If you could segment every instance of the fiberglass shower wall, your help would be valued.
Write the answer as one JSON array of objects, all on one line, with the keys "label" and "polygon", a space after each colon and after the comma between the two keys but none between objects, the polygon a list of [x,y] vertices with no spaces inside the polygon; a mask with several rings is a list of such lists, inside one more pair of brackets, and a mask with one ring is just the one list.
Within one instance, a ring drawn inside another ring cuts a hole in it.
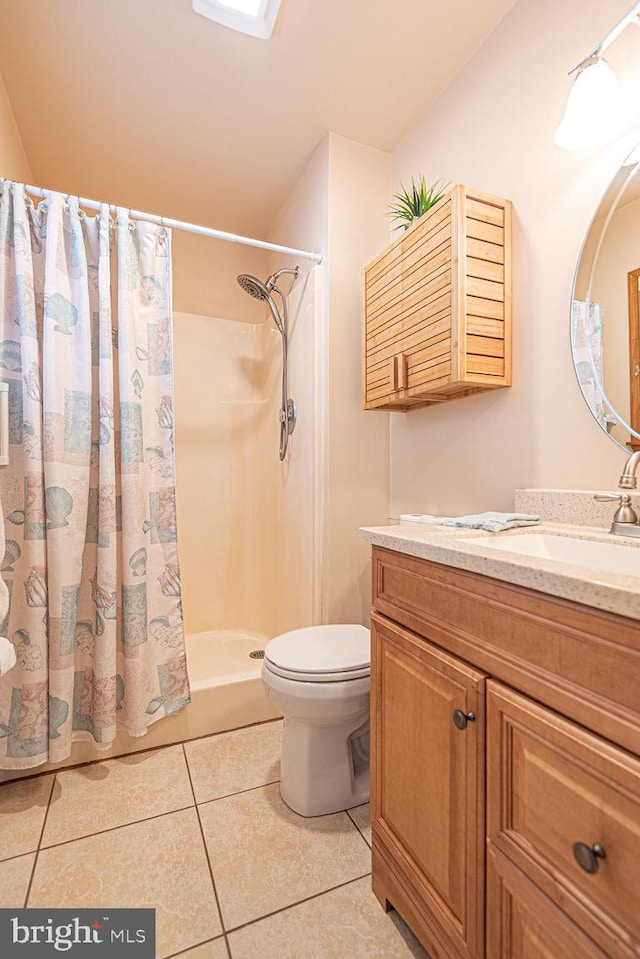
[{"label": "fiberglass shower wall", "polygon": [[[288,297],[289,396],[296,403],[297,415],[296,428],[289,438],[288,454],[283,464],[278,461],[277,438],[271,424],[268,431],[267,457],[271,480],[268,511],[271,515],[271,524],[263,526],[263,533],[271,542],[263,541],[261,548],[265,555],[273,553],[276,562],[266,572],[272,609],[273,635],[286,630],[319,623],[321,618],[320,602],[322,529],[323,519],[320,466],[321,433],[318,357],[316,346],[317,321],[319,316],[318,289],[322,268],[271,253],[268,263],[269,274],[281,267],[300,266],[300,276],[291,286],[291,277],[281,277],[282,291],[291,291]],[[280,403],[281,338],[270,323],[263,331],[266,336],[266,346],[269,405],[268,423],[277,425]]]},{"label": "fiberglass shower wall", "polygon": [[[186,633],[227,630],[258,632],[269,638],[279,632],[310,623],[313,600],[313,457],[307,456],[307,443],[312,442],[314,377],[310,367],[313,361],[295,330],[301,315],[293,295],[290,307],[292,338],[290,362],[291,393],[298,403],[301,421],[292,438],[289,459],[283,466],[278,457],[281,351],[281,339],[262,304],[248,297],[236,286],[236,273],[251,272],[263,280],[267,274],[267,258],[247,249],[225,251],[224,263],[217,268],[210,266],[218,245],[207,242],[207,271],[177,270],[174,289],[175,421],[179,543]],[[209,285],[217,292],[209,297]]]}]

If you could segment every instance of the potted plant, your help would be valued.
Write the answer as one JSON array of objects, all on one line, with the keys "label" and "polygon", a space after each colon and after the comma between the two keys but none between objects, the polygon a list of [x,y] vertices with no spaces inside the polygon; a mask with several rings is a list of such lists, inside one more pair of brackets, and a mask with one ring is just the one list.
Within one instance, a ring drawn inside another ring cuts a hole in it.
[{"label": "potted plant", "polygon": [[444,197],[450,186],[440,179],[427,187],[424,175],[420,174],[417,183],[412,176],[411,185],[407,190],[401,183],[401,192],[394,194],[394,199],[398,202],[390,204],[388,215],[392,220],[399,220],[394,229],[402,228],[407,229],[413,221],[423,215]]}]

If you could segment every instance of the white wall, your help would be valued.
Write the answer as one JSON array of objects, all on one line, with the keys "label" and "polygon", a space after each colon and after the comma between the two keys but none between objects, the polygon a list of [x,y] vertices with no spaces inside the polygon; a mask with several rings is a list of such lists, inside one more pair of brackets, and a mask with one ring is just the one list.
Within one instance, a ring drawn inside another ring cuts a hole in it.
[{"label": "white wall", "polygon": [[389,512],[389,413],[362,410],[362,309],[363,269],[387,245],[388,221],[384,214],[389,180],[389,155],[336,135],[329,134],[329,240],[328,244],[329,312],[327,511],[324,575],[324,615],[327,622],[369,622],[371,578],[371,548],[357,539],[359,526],[386,524]]},{"label": "white wall", "polygon": [[24,150],[20,135],[2,76],[0,74],[0,177],[31,183],[33,182],[32,171]]},{"label": "white wall", "polygon": [[[370,599],[370,549],[357,538],[360,525],[387,522],[389,485],[388,413],[363,413],[361,378],[362,348],[361,315],[362,269],[386,245],[387,222],[383,214],[388,188],[388,155],[330,133],[321,143],[300,182],[296,186],[269,236],[271,240],[325,253],[325,262],[311,271],[306,291],[298,280],[292,295],[292,304],[300,315],[292,328],[292,394],[303,401],[288,468],[281,472],[281,514],[285,537],[281,557],[299,583],[302,569],[310,575],[316,593],[309,622],[367,622]],[[304,413],[309,412],[310,386],[315,398],[314,422]],[[271,258],[271,264],[282,264],[282,257]],[[307,565],[309,556],[313,556],[313,571]],[[309,463],[314,465],[309,481]]]},{"label": "white wall", "polygon": [[[273,435],[263,475],[270,475],[268,525],[261,530],[273,561],[262,571],[272,595],[277,598],[279,631],[317,623],[321,618],[321,571],[324,539],[325,381],[327,307],[326,267],[298,257],[269,254],[268,272],[284,267],[301,269],[299,277],[292,285],[290,277],[283,276],[280,283],[284,292],[289,291],[289,393],[296,403],[298,415],[296,429],[291,436],[288,457],[282,465],[278,459],[278,429],[277,414],[280,404],[281,343],[279,335],[275,332],[271,355],[273,390],[270,414]],[[271,242],[326,254],[328,238],[328,144],[322,141],[271,227],[267,238]]]},{"label": "white wall", "polygon": [[[391,415],[391,516],[407,511],[456,512],[512,508],[515,487],[565,487],[582,488],[615,486],[623,455],[602,433],[585,406],[573,372],[569,341],[569,310],[573,276],[582,240],[602,194],[628,149],[628,140],[583,153],[566,153],[556,148],[552,139],[572,82],[566,75],[629,8],[627,0],[520,0],[467,66],[391,154],[391,192],[421,171],[431,180],[442,177],[511,199],[514,205],[514,387],[405,414]],[[611,64],[632,70],[638,47],[638,33],[631,27],[610,52]]]}]

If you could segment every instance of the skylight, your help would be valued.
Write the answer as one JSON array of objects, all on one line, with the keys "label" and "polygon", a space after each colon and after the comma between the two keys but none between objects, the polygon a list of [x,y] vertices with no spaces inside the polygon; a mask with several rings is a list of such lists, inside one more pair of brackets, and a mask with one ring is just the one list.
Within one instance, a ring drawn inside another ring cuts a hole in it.
[{"label": "skylight", "polygon": [[268,39],[271,35],[278,12],[281,0],[192,0],[193,9],[198,13],[224,26],[259,38]]},{"label": "skylight", "polygon": [[217,0],[221,5],[246,15],[255,16],[263,12],[261,8],[265,5],[262,0]]}]

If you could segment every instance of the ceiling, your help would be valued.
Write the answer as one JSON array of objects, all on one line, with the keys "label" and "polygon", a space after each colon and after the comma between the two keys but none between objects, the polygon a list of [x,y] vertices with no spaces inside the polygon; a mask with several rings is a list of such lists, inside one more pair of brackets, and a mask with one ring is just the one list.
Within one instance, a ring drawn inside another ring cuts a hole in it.
[{"label": "ceiling", "polygon": [[516,0],[283,0],[273,36],[268,42],[236,33],[194,13],[190,0],[0,0],[0,66],[35,180],[45,186],[233,231],[262,237],[326,130],[386,151],[392,150],[419,116],[458,73]]}]

